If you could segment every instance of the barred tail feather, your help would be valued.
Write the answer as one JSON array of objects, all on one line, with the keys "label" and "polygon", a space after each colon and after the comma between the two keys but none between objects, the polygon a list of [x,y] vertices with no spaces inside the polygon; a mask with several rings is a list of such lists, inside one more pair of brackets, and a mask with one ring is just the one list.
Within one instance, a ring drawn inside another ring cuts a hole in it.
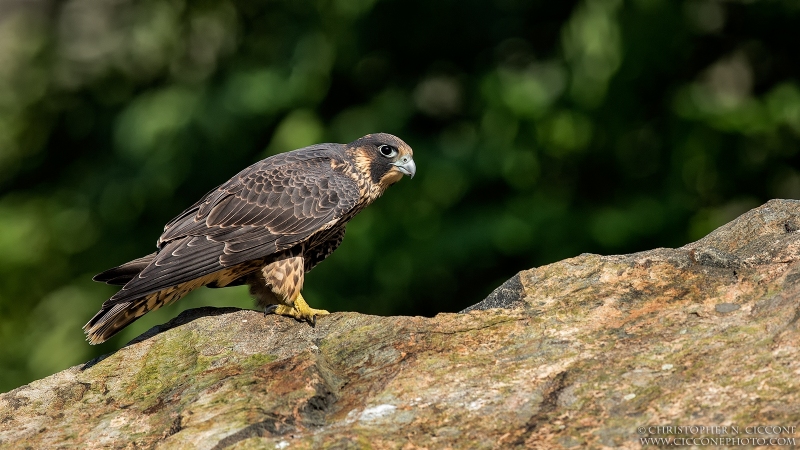
[{"label": "barred tail feather", "polygon": [[148,310],[144,308],[147,302],[147,297],[139,299],[120,303],[112,305],[108,308],[101,309],[83,328],[90,344],[95,345],[104,342],[128,325],[144,315]]},{"label": "barred tail feather", "polygon": [[106,302],[101,309],[83,328],[90,344],[94,345],[102,343],[142,316],[151,311],[178,300],[197,286],[189,286],[185,284],[162,290],[137,299],[118,301],[112,303]]},{"label": "barred tail feather", "polygon": [[[178,300],[194,289],[208,285],[215,287],[224,287],[244,284],[247,275],[256,270],[263,264],[263,260],[255,260],[182,283],[164,288],[155,292],[140,291],[136,292],[135,288],[128,291],[129,297],[118,297],[119,293],[103,303],[101,309],[83,328],[87,336],[87,340],[92,344],[98,344],[104,342],[128,325],[150,311],[154,310]],[[152,256],[148,256],[103,273],[102,275],[127,266],[133,266],[136,262]]]}]

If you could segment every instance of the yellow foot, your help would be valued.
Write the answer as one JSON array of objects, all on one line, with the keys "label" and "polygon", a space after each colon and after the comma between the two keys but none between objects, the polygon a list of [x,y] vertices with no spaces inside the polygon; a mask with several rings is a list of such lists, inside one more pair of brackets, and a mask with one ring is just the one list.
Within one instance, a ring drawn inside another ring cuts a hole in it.
[{"label": "yellow foot", "polygon": [[312,326],[316,324],[316,317],[331,314],[326,310],[322,310],[314,309],[309,306],[301,295],[298,295],[294,302],[294,306],[283,305],[272,305],[265,310],[265,312],[274,312],[275,314],[292,317],[298,320],[305,321],[311,324]]}]

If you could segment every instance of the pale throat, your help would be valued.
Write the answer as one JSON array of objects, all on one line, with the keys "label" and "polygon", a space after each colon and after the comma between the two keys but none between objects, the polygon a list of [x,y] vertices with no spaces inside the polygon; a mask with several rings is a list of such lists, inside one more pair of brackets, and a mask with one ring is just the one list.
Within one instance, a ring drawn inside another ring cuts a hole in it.
[{"label": "pale throat", "polygon": [[379,182],[379,183],[384,191],[389,186],[399,181],[405,175],[397,169],[392,167],[387,173],[383,175]]}]

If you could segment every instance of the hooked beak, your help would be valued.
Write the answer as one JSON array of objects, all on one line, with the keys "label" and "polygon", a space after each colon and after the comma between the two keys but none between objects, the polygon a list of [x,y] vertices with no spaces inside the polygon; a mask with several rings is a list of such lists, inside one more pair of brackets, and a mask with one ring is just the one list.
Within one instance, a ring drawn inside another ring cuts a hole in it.
[{"label": "hooked beak", "polygon": [[413,178],[416,172],[416,166],[414,160],[409,156],[404,156],[397,161],[392,163],[400,172]]}]

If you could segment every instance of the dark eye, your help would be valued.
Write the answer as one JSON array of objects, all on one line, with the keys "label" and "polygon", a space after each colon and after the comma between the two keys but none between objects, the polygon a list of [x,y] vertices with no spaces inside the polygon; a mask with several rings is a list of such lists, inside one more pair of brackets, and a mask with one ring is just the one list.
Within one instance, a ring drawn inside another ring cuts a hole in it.
[{"label": "dark eye", "polygon": [[377,148],[381,154],[382,155],[386,157],[392,157],[396,155],[398,150],[391,146],[387,145],[381,145]]}]

